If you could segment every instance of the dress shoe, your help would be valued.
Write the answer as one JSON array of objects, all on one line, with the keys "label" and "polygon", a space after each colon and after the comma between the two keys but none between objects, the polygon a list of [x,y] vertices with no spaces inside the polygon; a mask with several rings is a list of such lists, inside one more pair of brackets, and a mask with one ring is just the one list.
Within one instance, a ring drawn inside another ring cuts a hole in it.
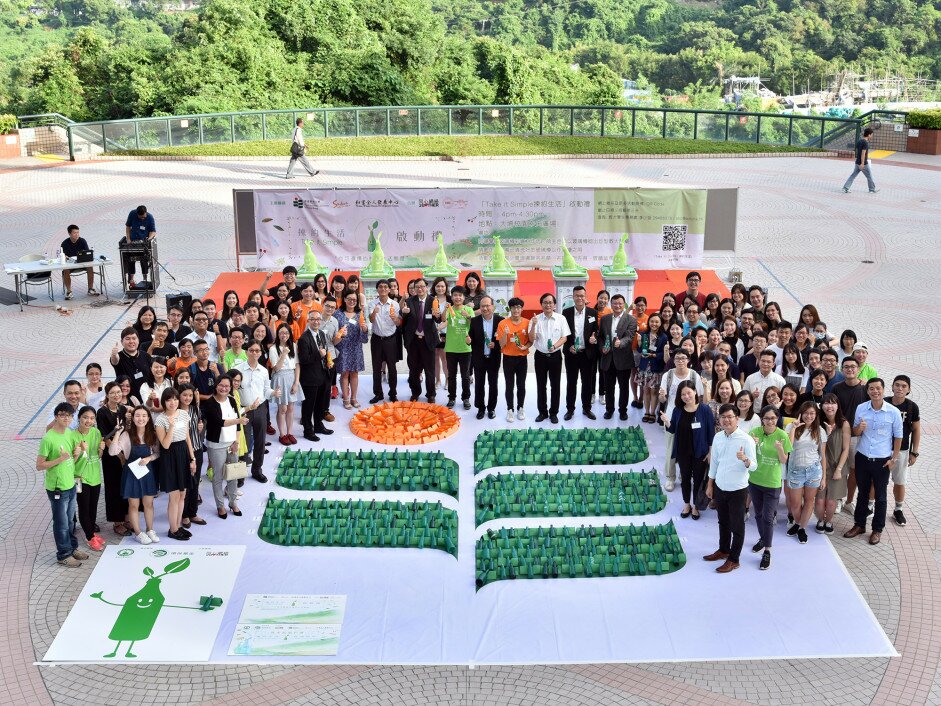
[{"label": "dress shoe", "polygon": [[476,415],[476,419],[481,420],[484,418],[485,414],[484,410],[479,410]]},{"label": "dress shoe", "polygon": [[384,399],[383,395],[376,395],[370,399],[369,404],[375,404],[383,400]]},{"label": "dress shoe", "polygon": [[463,400],[463,406],[465,410],[467,410],[471,409],[471,404],[470,400]]},{"label": "dress shoe", "polygon": [[266,476],[261,472],[256,473],[252,473],[252,478],[256,480],[257,482],[262,483],[266,483],[268,480]]},{"label": "dress shoe", "polygon": [[844,538],[854,538],[865,533],[865,529],[855,524],[851,529],[844,533]]},{"label": "dress shoe", "polygon": [[726,560],[724,564],[716,568],[716,573],[728,573],[734,570],[739,568],[740,564],[736,562],[730,560]]},{"label": "dress shoe", "polygon": [[268,435],[274,435],[276,432],[275,428],[269,423],[267,427],[266,431]]},{"label": "dress shoe", "polygon": [[540,423],[544,421],[549,418],[547,414],[541,413],[533,420],[537,423]]},{"label": "dress shoe", "polygon": [[587,409],[583,411],[583,415],[589,419],[592,420],[596,420],[596,415],[589,409]]},{"label": "dress shoe", "polygon": [[230,508],[230,512],[234,515],[240,517],[243,515],[242,511],[240,510],[235,510]]},{"label": "dress shoe", "polygon": [[550,422],[553,424],[557,424],[559,423],[559,419],[557,415],[550,415]]},{"label": "dress shoe", "polygon": [[609,420],[613,417],[614,413],[612,412],[608,412],[606,411],[603,415],[604,420]]},{"label": "dress shoe", "polygon": [[297,438],[292,434],[290,434],[286,436],[290,441],[291,445],[299,443],[298,442]]},{"label": "dress shoe", "polygon": [[335,421],[335,416],[331,414],[333,413],[327,412],[324,416],[324,421],[331,422]]},{"label": "dress shoe", "polygon": [[330,435],[334,433],[334,431],[325,427],[321,426],[322,427],[315,427],[314,432],[315,434]]},{"label": "dress shoe", "polygon": [[488,410],[487,415],[488,419],[494,419],[496,415],[494,410]]},{"label": "dress shoe", "polygon": [[449,399],[446,406],[449,408],[449,409],[454,407],[455,405],[455,400],[453,399]]},{"label": "dress shoe", "polygon": [[395,403],[393,402],[397,402],[397,397],[395,396],[390,395],[389,397],[389,401]]},{"label": "dress shoe", "polygon": [[426,397],[426,401],[430,404],[435,404],[435,399],[436,399],[434,395],[431,395]]},{"label": "dress shoe", "polygon": [[626,421],[628,418],[628,413],[625,411],[621,411],[623,412],[619,412],[619,419],[622,421]]},{"label": "dress shoe", "polygon": [[415,402],[419,400],[419,396],[417,395],[411,395],[410,397],[410,401],[413,402]]},{"label": "dress shoe", "polygon": [[568,411],[564,414],[563,418],[565,421],[569,421],[573,418],[574,414],[574,412],[572,411]]},{"label": "dress shoe", "polygon": [[881,532],[873,531],[870,536],[869,541],[869,545],[876,545],[880,543],[881,537]]},{"label": "dress shoe", "polygon": [[632,407],[640,409],[644,408],[643,407],[643,403],[638,400],[635,400],[630,403]]},{"label": "dress shoe", "polygon": [[704,561],[714,561],[727,560],[729,555],[728,552],[717,550],[711,554],[703,557]]}]

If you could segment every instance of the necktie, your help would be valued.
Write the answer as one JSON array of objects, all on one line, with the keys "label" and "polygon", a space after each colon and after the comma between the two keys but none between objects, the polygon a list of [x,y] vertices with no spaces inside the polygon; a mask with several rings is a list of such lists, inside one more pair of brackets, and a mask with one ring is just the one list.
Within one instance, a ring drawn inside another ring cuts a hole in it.
[{"label": "necktie", "polygon": [[423,329],[424,309],[424,300],[420,298],[418,304],[417,317],[415,327],[416,332],[419,336],[423,336],[422,329]]}]

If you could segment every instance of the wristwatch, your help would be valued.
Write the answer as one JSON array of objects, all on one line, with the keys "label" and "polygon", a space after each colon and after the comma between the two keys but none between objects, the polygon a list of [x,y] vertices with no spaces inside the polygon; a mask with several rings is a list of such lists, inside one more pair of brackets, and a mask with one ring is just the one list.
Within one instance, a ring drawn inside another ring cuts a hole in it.
[{"label": "wristwatch", "polygon": [[915,458],[919,457],[919,452],[911,450],[909,450],[909,456],[915,457]]}]

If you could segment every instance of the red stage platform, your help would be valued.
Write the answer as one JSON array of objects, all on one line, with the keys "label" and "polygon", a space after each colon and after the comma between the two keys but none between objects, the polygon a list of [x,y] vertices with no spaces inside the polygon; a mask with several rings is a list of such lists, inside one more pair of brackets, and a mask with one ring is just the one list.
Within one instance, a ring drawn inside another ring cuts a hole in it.
[{"label": "red stage platform", "polygon": [[[645,296],[651,306],[658,307],[663,294],[669,291],[675,294],[686,290],[685,277],[688,270],[638,270],[638,279],[635,289],[635,296]],[[539,299],[543,293],[556,291],[550,270],[519,270],[515,294],[525,301],[524,313],[540,312]],[[244,302],[249,292],[259,287],[266,276],[265,272],[227,272],[219,275],[204,297],[213,299],[221,309],[224,292],[231,290],[238,292],[240,301]],[[729,288],[712,270],[701,270],[702,279],[700,290],[706,293],[718,293],[721,297],[729,296]],[[593,305],[596,300],[597,292],[603,288],[600,270],[589,270],[589,280],[587,285],[589,305]],[[396,276],[403,294],[408,282],[421,274],[420,270],[401,270]],[[276,283],[281,281],[281,273],[275,273],[271,280]],[[460,273],[457,282],[463,282],[466,271]],[[348,276],[354,272],[339,270],[336,272]]]}]

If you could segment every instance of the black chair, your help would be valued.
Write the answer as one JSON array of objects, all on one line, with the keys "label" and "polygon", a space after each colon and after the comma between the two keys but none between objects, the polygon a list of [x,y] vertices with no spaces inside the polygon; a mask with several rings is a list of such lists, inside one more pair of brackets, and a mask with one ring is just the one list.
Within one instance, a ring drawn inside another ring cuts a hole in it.
[{"label": "black chair", "polygon": [[[26,294],[28,299],[28,290],[29,286],[46,286],[50,300],[54,301],[54,294],[51,270],[44,272],[36,272],[27,274],[23,282],[26,288]],[[22,263],[35,262],[46,259],[44,255],[36,254],[22,256],[18,261]]]}]

